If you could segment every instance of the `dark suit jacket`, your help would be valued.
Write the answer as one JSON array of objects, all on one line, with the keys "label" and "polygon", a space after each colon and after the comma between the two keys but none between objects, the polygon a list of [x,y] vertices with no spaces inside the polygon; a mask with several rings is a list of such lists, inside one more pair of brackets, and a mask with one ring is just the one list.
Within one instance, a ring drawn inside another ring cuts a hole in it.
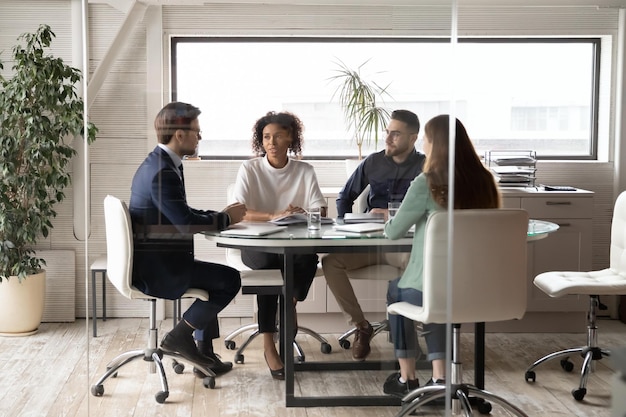
[{"label": "dark suit jacket", "polygon": [[[184,182],[167,152],[157,146],[145,159],[136,172],[132,182],[129,210],[133,224],[134,242],[133,284],[146,294],[162,298],[177,299],[190,287],[189,282],[194,273],[193,232],[193,226],[202,225],[204,230],[222,230],[229,226],[228,214],[219,212],[199,210],[189,207],[186,201]],[[168,233],[153,233],[157,229],[166,229]]]}]

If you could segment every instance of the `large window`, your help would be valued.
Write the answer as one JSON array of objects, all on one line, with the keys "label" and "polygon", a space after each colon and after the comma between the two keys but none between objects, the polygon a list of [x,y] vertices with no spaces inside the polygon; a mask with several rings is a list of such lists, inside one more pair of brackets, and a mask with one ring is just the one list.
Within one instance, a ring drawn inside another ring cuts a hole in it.
[{"label": "large window", "polygon": [[[540,158],[594,159],[596,155],[600,39],[463,39],[454,46],[444,39],[227,38],[173,37],[172,42],[172,85],[173,99],[192,103],[200,107],[203,136],[199,151],[202,156],[223,157],[246,157],[250,155],[251,130],[254,122],[268,111],[290,110],[301,118],[305,126],[304,158],[355,156],[356,146],[348,131],[338,99],[334,94],[337,84],[332,81],[340,61],[352,69],[360,68],[363,77],[389,88],[384,104],[389,110],[404,108],[416,112],[423,123],[437,114],[449,112],[452,99],[455,113],[463,121],[479,152],[498,149],[535,150]],[[381,141],[364,148],[365,155],[385,145]]]}]

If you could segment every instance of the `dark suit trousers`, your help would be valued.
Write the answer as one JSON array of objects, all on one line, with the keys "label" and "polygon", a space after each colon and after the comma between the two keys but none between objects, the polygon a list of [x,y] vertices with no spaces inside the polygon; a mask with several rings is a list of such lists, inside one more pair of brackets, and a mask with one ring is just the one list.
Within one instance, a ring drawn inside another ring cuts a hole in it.
[{"label": "dark suit trousers", "polygon": [[[294,258],[294,297],[299,301],[306,299],[317,270],[318,257],[315,253],[311,255],[296,255]],[[276,323],[278,295],[257,295],[259,333],[272,333],[276,332]],[[284,275],[284,259],[283,255],[258,252],[259,251],[241,250],[241,256],[243,263],[252,269],[280,269]]]},{"label": "dark suit trousers", "polygon": [[176,263],[172,268],[171,257],[164,254],[160,256],[142,256],[140,252],[135,259],[135,272],[148,282],[142,289],[142,282],[135,282],[138,288],[149,295],[167,299],[176,299],[189,288],[197,288],[207,291],[209,295],[209,301],[195,300],[189,308],[184,312],[183,317],[192,327],[200,330],[195,333],[196,340],[209,340],[219,337],[218,313],[226,307],[238,293],[241,285],[240,275],[238,271],[228,266],[196,260]]}]

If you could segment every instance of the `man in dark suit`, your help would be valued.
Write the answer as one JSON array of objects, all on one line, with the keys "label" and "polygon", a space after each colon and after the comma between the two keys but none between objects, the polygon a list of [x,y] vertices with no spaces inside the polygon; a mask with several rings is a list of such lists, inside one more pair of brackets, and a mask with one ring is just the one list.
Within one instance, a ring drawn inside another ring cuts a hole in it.
[{"label": "man in dark suit", "polygon": [[[242,220],[246,210],[244,205],[238,203],[228,206],[221,212],[194,209],[188,206],[185,193],[182,159],[183,155],[193,155],[201,138],[198,117],[201,111],[190,104],[175,102],[167,105],[160,111],[155,120],[155,127],[158,144],[136,171],[132,184],[129,208],[133,223],[134,243],[133,284],[145,294],[167,299],[177,299],[189,288],[205,289],[209,294],[209,301],[196,300],[183,315],[183,319],[162,339],[161,346],[162,350],[175,352],[192,361],[210,368],[217,374],[227,372],[233,367],[231,362],[222,362],[213,350],[212,339],[219,337],[217,314],[228,305],[238,292],[241,285],[240,272],[227,266],[194,260],[193,233],[204,230],[222,230]],[[196,376],[205,376],[199,370],[193,369]],[[198,344],[194,342],[193,330]]]}]

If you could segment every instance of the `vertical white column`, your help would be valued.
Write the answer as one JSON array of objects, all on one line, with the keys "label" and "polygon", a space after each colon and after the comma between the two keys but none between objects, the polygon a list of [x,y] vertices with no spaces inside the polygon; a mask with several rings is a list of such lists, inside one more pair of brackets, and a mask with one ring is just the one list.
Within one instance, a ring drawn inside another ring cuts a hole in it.
[{"label": "vertical white column", "polygon": [[[88,215],[90,211],[89,191],[90,187],[88,169],[83,169],[87,163],[88,156],[86,155],[87,149],[84,138],[76,135],[72,144],[77,153],[72,162],[73,212],[73,228],[76,239],[85,241],[89,235],[89,219]],[[88,121],[87,106],[87,83],[89,76],[87,38],[83,28],[87,26],[87,14],[83,12],[83,0],[73,0],[71,4],[72,44],[72,65],[80,70],[83,76],[83,82],[77,86],[78,94],[83,97],[85,104],[85,127]]]},{"label": "vertical white column", "polygon": [[[169,54],[164,53],[165,47],[163,40],[164,38],[162,20],[162,8],[159,4],[155,6],[149,6],[145,13],[144,20],[146,24],[146,56],[147,62],[146,87],[146,102],[147,114],[145,138],[146,148],[147,152],[151,151],[157,144],[154,132],[153,121],[159,110],[163,107],[165,102],[169,102],[169,89],[167,86],[167,77],[163,74],[170,73],[166,66],[169,65],[168,58]],[[157,320],[161,320],[165,319],[165,300],[157,300],[156,311]]]},{"label": "vertical white column", "polygon": [[626,84],[625,62],[626,56],[626,9],[619,9],[619,22],[618,35],[616,45],[616,54],[615,93],[615,100],[614,163],[614,201],[622,190],[626,190],[626,143],[626,124],[624,122],[626,107],[626,95],[624,91]]}]

